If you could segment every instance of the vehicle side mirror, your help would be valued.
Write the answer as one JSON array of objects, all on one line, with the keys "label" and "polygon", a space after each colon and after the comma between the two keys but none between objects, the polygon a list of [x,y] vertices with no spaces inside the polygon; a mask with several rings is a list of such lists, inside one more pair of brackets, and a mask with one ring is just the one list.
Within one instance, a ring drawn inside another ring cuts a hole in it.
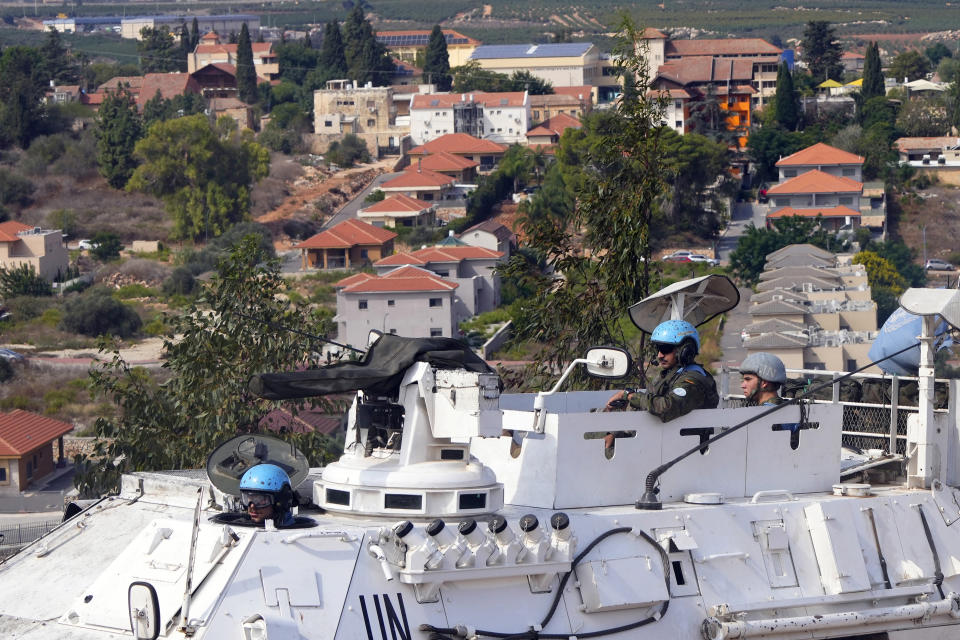
[{"label": "vehicle side mirror", "polygon": [[137,581],[130,584],[128,591],[128,608],[133,636],[138,640],[156,640],[160,632],[160,615],[158,598],[156,590],[152,585],[146,582]]},{"label": "vehicle side mirror", "polygon": [[608,378],[623,378],[629,373],[632,362],[629,354],[626,350],[615,347],[594,347],[588,350],[585,358],[587,373],[593,377]]}]

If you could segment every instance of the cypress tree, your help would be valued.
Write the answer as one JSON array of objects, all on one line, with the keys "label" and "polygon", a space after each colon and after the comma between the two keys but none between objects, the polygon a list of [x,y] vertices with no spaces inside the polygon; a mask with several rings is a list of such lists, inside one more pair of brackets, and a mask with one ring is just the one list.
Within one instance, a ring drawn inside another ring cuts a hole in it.
[{"label": "cypress tree", "polygon": [[244,103],[251,104],[256,102],[258,96],[257,91],[257,77],[253,59],[252,46],[247,24],[243,23],[237,45],[236,73],[238,96]]},{"label": "cypress tree", "polygon": [[339,25],[335,20],[325,24],[323,41],[319,61],[320,66],[325,70],[328,77],[335,79],[341,79],[346,77],[348,70],[344,47],[344,43]]},{"label": "cypress tree", "polygon": [[861,89],[861,94],[865,101],[871,98],[885,95],[885,88],[884,77],[881,68],[878,45],[875,41],[868,44],[865,54],[863,82]]},{"label": "cypress tree", "polygon": [[781,62],[778,71],[774,101],[774,114],[776,122],[783,128],[789,131],[795,130],[799,120],[799,112],[796,94],[790,70],[785,62]]},{"label": "cypress tree", "polygon": [[452,83],[452,77],[450,73],[449,57],[445,38],[439,25],[435,25],[432,30],[426,51],[423,69],[423,73],[429,83],[435,84],[438,91],[449,91]]},{"label": "cypress tree", "polygon": [[834,28],[826,21],[809,21],[805,28],[802,41],[803,53],[803,59],[807,64],[815,85],[827,79],[841,80],[843,76],[842,55],[842,49],[839,42],[836,38]]},{"label": "cypress tree", "polygon": [[357,4],[349,15],[344,27],[345,52],[349,76],[361,86],[368,82],[372,82],[376,85],[381,86],[389,83],[394,70],[394,65],[384,45],[377,40],[371,24],[364,16],[362,8]]},{"label": "cypress tree", "polygon": [[192,22],[190,36],[190,42],[191,50],[195,49],[199,42],[200,38],[198,20],[195,16]]},{"label": "cypress tree", "polygon": [[188,71],[188,61],[189,57],[193,51],[193,47],[191,47],[191,37],[187,27],[184,23],[181,27],[179,35],[180,41],[180,71]]},{"label": "cypress tree", "polygon": [[359,55],[362,48],[364,16],[361,3],[357,3],[348,15],[343,25],[343,32],[344,52],[348,70],[352,71],[355,67],[355,60]]},{"label": "cypress tree", "polygon": [[102,104],[98,111],[95,132],[97,143],[97,163],[100,172],[111,186],[117,189],[123,188],[137,166],[133,153],[136,142],[143,136],[143,125],[134,99],[125,86],[121,86],[116,93],[108,91]]}]

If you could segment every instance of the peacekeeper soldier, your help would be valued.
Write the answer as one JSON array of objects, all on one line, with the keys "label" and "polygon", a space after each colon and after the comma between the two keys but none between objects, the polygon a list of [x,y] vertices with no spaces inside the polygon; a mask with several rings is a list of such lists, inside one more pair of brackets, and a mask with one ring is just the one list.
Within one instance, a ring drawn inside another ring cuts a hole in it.
[{"label": "peacekeeper soldier", "polygon": [[292,513],[294,496],[288,475],[278,465],[263,463],[252,467],[243,474],[239,485],[241,502],[252,522],[261,526],[267,520],[273,520],[277,527],[289,526],[295,522]]},{"label": "peacekeeper soldier", "polygon": [[696,328],[688,322],[680,320],[669,320],[657,325],[650,339],[657,352],[656,363],[662,368],[645,393],[627,390],[619,392],[608,401],[606,410],[615,410],[627,404],[634,409],[645,410],[659,417],[664,423],[697,409],[714,408],[719,405],[719,397],[714,379],[694,360],[699,353],[700,341]]},{"label": "peacekeeper soldier", "polygon": [[784,365],[778,356],[764,352],[755,352],[746,357],[740,367],[741,381],[741,389],[747,401],[747,406],[772,406],[780,404],[784,401],[779,394],[780,387],[786,382],[786,373]]}]

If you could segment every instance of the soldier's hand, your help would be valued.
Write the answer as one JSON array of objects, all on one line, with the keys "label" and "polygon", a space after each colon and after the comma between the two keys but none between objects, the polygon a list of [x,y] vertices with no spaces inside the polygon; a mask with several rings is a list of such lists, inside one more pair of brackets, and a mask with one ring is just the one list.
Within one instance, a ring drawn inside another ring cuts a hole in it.
[{"label": "soldier's hand", "polygon": [[620,411],[626,408],[628,404],[627,395],[626,391],[620,391],[609,399],[604,409],[605,412],[614,411]]}]

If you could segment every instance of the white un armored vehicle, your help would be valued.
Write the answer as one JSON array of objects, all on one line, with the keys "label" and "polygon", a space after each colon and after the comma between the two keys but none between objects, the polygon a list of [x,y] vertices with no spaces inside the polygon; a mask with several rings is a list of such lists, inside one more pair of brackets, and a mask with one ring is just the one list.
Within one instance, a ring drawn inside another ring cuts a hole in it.
[{"label": "white un armored vehicle", "polygon": [[[0,565],[0,637],[29,639],[184,638],[222,639],[449,640],[457,638],[805,639],[940,640],[960,638],[960,428],[957,381],[950,381],[946,408],[934,407],[934,328],[943,322],[960,327],[960,292],[910,288],[901,299],[903,309],[920,317],[918,406],[846,404],[839,400],[840,373],[827,376],[826,399],[774,407],[736,407],[736,398],[724,397],[721,409],[695,411],[666,424],[644,412],[600,412],[611,391],[502,395],[496,374],[451,341],[382,336],[361,362],[294,374],[261,375],[254,385],[270,398],[356,390],[343,458],[322,469],[306,469],[301,454],[269,438],[241,436],[213,452],[206,472],[137,473],[124,476],[120,494],[97,501]],[[292,528],[250,526],[233,496],[242,471],[265,460],[289,470],[303,505]],[[736,290],[724,278],[708,277],[683,283],[638,304],[631,313],[642,329],[671,316],[698,322],[737,303]],[[627,372],[628,357],[617,349],[599,347],[570,365],[612,379]],[[878,450],[842,455],[844,440],[852,435]],[[605,433],[618,433],[612,457],[604,448]]]}]

